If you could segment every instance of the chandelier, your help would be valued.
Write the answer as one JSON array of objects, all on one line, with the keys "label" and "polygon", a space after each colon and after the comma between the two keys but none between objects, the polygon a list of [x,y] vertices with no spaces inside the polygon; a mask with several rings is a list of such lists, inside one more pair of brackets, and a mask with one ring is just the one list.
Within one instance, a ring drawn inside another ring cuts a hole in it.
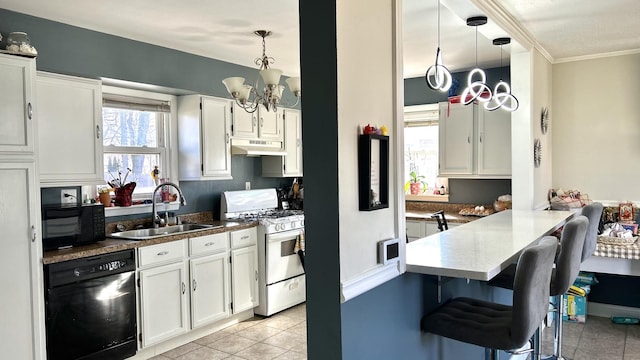
[{"label": "chandelier", "polygon": [[434,65],[432,65],[426,70],[425,79],[430,89],[445,92],[449,90],[452,82],[452,78],[449,71],[442,63],[442,58],[440,46],[440,0],[438,0],[437,13],[437,50]]},{"label": "chandelier", "polygon": [[[255,112],[261,103],[268,111],[276,111],[281,99],[284,88],[284,86],[279,84],[282,70],[270,68],[270,64],[275,62],[274,58],[267,56],[265,38],[271,35],[271,31],[265,30],[256,30],[254,33],[262,38],[262,56],[255,59],[255,64],[259,66],[259,72],[261,76],[257,78],[253,86],[244,84],[245,78],[241,77],[231,77],[227,78],[222,81],[229,93],[240,107],[250,113]],[[286,81],[290,91],[296,96],[296,103],[289,106],[294,106],[298,104],[301,94],[301,82],[299,77],[290,77]],[[264,85],[263,90],[259,90],[259,83],[260,77]]]},{"label": "chandelier", "polygon": [[[462,94],[462,100],[465,106],[471,103],[476,100],[480,102],[488,102],[492,97],[491,89],[489,87],[486,82],[486,75],[484,71],[478,67],[477,42],[477,27],[487,24],[487,17],[483,16],[475,16],[467,19],[467,25],[470,26],[475,27],[475,57],[476,67],[469,72],[467,82],[468,83]],[[474,81],[474,76],[476,75],[480,78]]]},{"label": "chandelier", "polygon": [[[496,85],[493,92],[493,97],[490,102],[485,102],[484,106],[486,110],[493,111],[500,108],[510,112],[517,110],[519,106],[519,100],[512,94],[510,85],[501,79]],[[510,43],[510,38],[506,37],[498,38],[493,40],[493,45],[496,45],[500,46],[500,66],[502,69],[502,46]]]}]

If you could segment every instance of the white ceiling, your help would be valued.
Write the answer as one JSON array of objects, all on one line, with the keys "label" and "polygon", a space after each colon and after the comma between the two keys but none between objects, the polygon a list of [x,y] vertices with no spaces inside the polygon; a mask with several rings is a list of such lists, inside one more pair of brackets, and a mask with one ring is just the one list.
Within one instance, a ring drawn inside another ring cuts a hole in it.
[{"label": "white ceiling", "polygon": [[[177,6],[174,0],[73,0],[55,1],[33,0],[0,0],[2,8],[77,26],[251,67],[256,67],[253,61],[262,51],[260,38],[253,34],[253,30],[268,29],[274,34],[266,39],[267,55],[276,58],[273,67],[282,69],[287,76],[299,76],[298,0],[280,0],[267,2],[260,0],[228,1],[214,0],[194,0]],[[555,63],[597,55],[640,51],[640,27],[634,23],[640,16],[640,0],[441,0],[441,46],[444,64],[454,71],[473,68],[475,61],[475,28],[466,26],[466,17],[483,14],[479,9],[488,6],[502,11],[518,26],[534,39],[540,49]],[[437,0],[403,0],[404,45],[404,77],[422,76],[434,60],[437,43]],[[492,45],[492,38],[509,35],[490,19],[488,24],[478,28],[478,64],[488,67],[500,65],[500,47]],[[507,63],[511,44],[503,47],[503,63]],[[14,29],[21,32],[29,29]]]}]

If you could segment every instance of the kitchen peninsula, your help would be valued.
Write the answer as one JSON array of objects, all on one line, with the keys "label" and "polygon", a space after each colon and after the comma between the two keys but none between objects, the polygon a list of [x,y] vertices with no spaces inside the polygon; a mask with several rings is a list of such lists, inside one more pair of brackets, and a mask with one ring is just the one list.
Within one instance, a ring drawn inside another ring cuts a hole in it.
[{"label": "kitchen peninsula", "polygon": [[544,236],[550,234],[565,224],[576,213],[569,211],[506,210],[483,218],[409,243],[406,249],[406,263],[408,272],[485,281],[489,280],[516,260],[522,250]]}]

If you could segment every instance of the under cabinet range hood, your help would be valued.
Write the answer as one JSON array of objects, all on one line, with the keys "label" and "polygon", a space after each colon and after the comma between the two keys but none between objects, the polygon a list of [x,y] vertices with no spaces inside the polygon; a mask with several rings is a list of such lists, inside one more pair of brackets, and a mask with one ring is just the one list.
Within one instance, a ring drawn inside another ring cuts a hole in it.
[{"label": "under cabinet range hood", "polygon": [[270,156],[283,156],[287,153],[283,150],[281,141],[260,140],[250,139],[231,139],[231,151],[232,155],[259,156],[267,155]]}]

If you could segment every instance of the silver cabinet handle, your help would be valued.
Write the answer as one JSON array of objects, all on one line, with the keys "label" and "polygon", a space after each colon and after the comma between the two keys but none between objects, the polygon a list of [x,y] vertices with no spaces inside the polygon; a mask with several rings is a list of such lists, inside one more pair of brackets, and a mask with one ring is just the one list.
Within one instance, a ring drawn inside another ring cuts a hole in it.
[{"label": "silver cabinet handle", "polygon": [[204,246],[209,247],[207,246],[211,246],[215,244],[215,242],[209,242],[204,245]]},{"label": "silver cabinet handle", "polygon": [[242,236],[241,238],[242,240],[247,239],[249,238],[248,234],[247,236]]},{"label": "silver cabinet handle", "polygon": [[197,285],[197,283],[195,279],[193,279],[192,284],[193,291],[196,291]]},{"label": "silver cabinet handle", "polygon": [[168,254],[168,251],[164,251],[157,253],[157,256],[163,256]]},{"label": "silver cabinet handle", "polygon": [[258,278],[258,272],[259,271],[255,270],[255,279],[257,282]]},{"label": "silver cabinet handle", "polygon": [[467,140],[470,145],[470,137],[468,134],[468,139]]},{"label": "silver cabinet handle", "polygon": [[100,126],[98,125],[96,125],[96,138],[99,139],[101,138],[101,133]]},{"label": "silver cabinet handle", "polygon": [[33,225],[31,226],[32,236],[32,242],[35,242],[36,240],[36,230],[35,225]]},{"label": "silver cabinet handle", "polygon": [[260,120],[260,127],[263,127],[264,125],[264,118],[261,117]]},{"label": "silver cabinet handle", "polygon": [[256,122],[257,120],[255,115],[253,115],[252,118],[252,126],[254,127],[256,126]]},{"label": "silver cabinet handle", "polygon": [[229,133],[226,133],[226,142],[228,145],[230,141],[230,137]]},{"label": "silver cabinet handle", "polygon": [[31,120],[33,116],[33,111],[32,104],[29,102],[27,106],[28,115],[28,119]]},{"label": "silver cabinet handle", "polygon": [[184,295],[186,290],[186,286],[184,282],[180,283],[182,284],[182,294]]},{"label": "silver cabinet handle", "polygon": [[482,139],[483,133],[480,133],[479,140],[481,144],[483,140]]}]

